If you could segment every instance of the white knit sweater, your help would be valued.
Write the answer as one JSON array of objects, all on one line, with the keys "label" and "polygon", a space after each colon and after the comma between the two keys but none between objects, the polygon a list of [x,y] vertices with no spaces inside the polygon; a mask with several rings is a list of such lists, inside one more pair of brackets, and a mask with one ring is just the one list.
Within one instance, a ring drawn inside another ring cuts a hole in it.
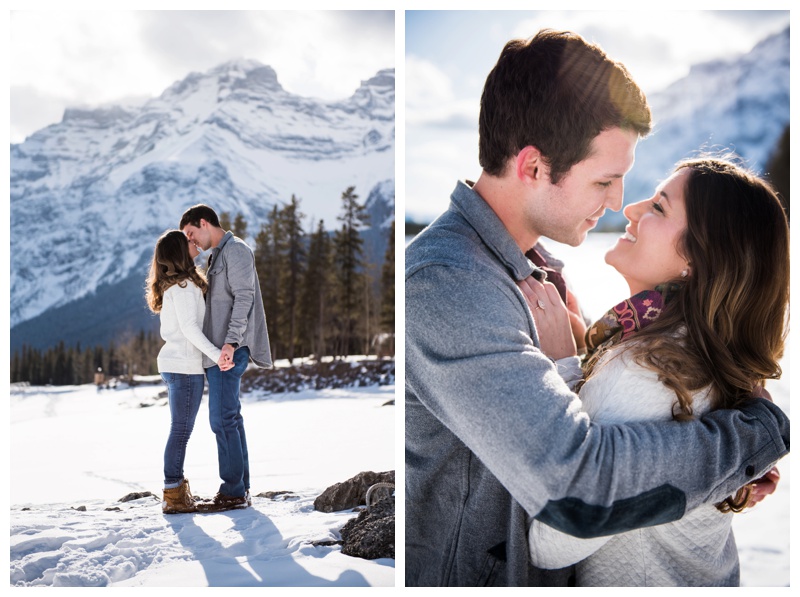
[{"label": "white knit sweater", "polygon": [[165,291],[160,316],[161,327],[160,332],[166,343],[160,351],[157,360],[159,373],[203,374],[202,354],[204,353],[216,363],[219,359],[221,350],[210,342],[202,332],[205,309],[205,301],[201,290],[190,280],[185,280],[185,287],[175,284]]},{"label": "white knit sweater", "polygon": [[[559,532],[537,521],[532,521],[529,536],[532,563],[540,568],[553,569],[562,568],[576,563],[576,581],[578,586],[739,586],[739,568],[738,555],[731,527],[732,514],[723,514],[712,504],[704,504],[675,522],[595,539],[579,539]],[[657,380],[657,374],[638,365],[624,353],[614,358],[609,358],[616,350],[609,351],[580,392],[583,408],[596,423],[614,423],[651,420],[672,420],[672,409],[676,395]],[[708,390],[695,394],[693,401],[694,414],[698,415],[709,411]]]}]

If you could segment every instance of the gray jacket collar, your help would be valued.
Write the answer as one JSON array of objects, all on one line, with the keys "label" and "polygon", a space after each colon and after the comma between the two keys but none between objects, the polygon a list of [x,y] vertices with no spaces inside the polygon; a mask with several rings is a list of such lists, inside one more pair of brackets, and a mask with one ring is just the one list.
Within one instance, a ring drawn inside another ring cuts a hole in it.
[{"label": "gray jacket collar", "polygon": [[485,244],[497,258],[509,271],[516,281],[522,280],[537,272],[536,279],[544,279],[545,273],[534,265],[524,254],[509,233],[505,226],[493,210],[480,195],[464,182],[459,181],[451,196],[451,208],[457,211],[475,230]]},{"label": "gray jacket collar", "polygon": [[229,231],[226,231],[225,235],[222,238],[217,246],[212,249],[212,254],[215,259],[218,254],[223,248],[229,240],[233,238],[233,234]]},{"label": "gray jacket collar", "polygon": [[210,253],[208,255],[207,268],[210,269],[212,263],[216,262],[216,260],[220,252],[228,241],[233,238],[233,234],[227,230],[225,234],[217,246],[212,248]]}]

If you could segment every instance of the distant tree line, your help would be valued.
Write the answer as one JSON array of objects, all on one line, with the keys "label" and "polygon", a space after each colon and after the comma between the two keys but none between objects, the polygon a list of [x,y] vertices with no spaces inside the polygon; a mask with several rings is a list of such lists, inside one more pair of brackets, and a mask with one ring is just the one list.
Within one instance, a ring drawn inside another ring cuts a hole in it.
[{"label": "distant tree line", "polygon": [[108,346],[82,347],[79,342],[76,346],[66,347],[62,340],[57,346],[42,350],[23,345],[21,350],[16,350],[11,360],[11,383],[25,381],[35,385],[76,385],[94,382],[96,373],[101,372],[104,378],[157,374],[156,357],[163,343],[157,332],[146,332],[142,330],[136,335],[119,342],[110,342]]},{"label": "distant tree line", "polygon": [[[324,221],[320,220],[310,231],[304,230],[300,202],[294,195],[284,206],[275,205],[255,235],[255,259],[267,321],[273,359],[293,359],[303,356],[322,357],[376,353],[372,341],[380,334],[393,334],[395,323],[394,287],[394,224],[389,234],[387,250],[381,268],[376,267],[366,262],[360,229],[369,222],[365,207],[360,203],[354,187],[349,187],[341,195],[342,204],[337,227],[332,234],[325,230]],[[63,343],[43,351],[26,346],[14,353],[11,364],[11,382],[27,381],[34,385],[51,384],[58,385],[91,383],[98,368],[108,377],[157,374],[156,357],[163,342],[157,332],[142,332],[136,336],[104,347],[66,347]],[[240,212],[231,222],[231,213],[221,212],[220,225],[241,238],[248,237],[248,223]]]}]

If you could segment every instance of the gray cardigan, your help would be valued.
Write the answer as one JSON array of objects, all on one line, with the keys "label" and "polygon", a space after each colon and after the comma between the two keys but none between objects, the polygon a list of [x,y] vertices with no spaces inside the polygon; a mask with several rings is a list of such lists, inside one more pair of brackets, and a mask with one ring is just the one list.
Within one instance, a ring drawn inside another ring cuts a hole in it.
[{"label": "gray cardigan", "polygon": [[411,585],[522,585],[550,582],[529,564],[526,532],[528,516],[535,516],[558,529],[580,537],[604,535],[679,519],[687,511],[709,500],[719,501],[760,474],[789,451],[789,420],[775,405],[760,399],[740,410],[716,411],[693,423],[654,422],[601,426],[591,423],[551,362],[541,351],[533,319],[516,281],[533,274],[534,269],[490,207],[470,188],[460,182],[452,195],[450,208],[406,248],[406,372],[405,413],[406,439],[406,584]]},{"label": "gray cardigan", "polygon": [[[260,367],[268,367],[272,365],[269,341],[262,297],[255,267],[254,253],[245,242],[228,231],[217,246],[212,250],[211,263],[207,272],[209,287],[206,297],[206,308],[203,332],[210,341],[220,347],[224,344],[237,344],[241,347],[249,347],[251,360]],[[217,364],[204,355],[203,366],[207,368]]]}]

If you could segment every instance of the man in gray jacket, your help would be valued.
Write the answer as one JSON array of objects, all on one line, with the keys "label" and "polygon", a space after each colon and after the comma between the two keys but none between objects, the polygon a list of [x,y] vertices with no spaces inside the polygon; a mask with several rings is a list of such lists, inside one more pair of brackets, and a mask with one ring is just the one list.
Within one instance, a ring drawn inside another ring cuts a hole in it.
[{"label": "man in gray jacket", "polygon": [[[481,102],[479,151],[483,172],[475,185],[458,182],[449,209],[406,248],[406,585],[565,585],[567,575],[537,570],[530,565],[526,532],[532,516],[560,530],[581,537],[605,535],[676,520],[701,503],[721,500],[762,474],[789,449],[789,422],[783,413],[768,400],[758,399],[739,410],[716,411],[696,421],[602,426],[592,424],[542,348],[550,339],[536,325],[517,282],[533,277],[543,281],[545,272],[530,261],[540,236],[577,246],[607,209],[621,209],[623,176],[632,167],[636,141],[650,132],[652,118],[645,97],[623,66],[573,33],[542,31],[529,41],[509,41],[487,79]],[[557,292],[554,286],[534,281],[537,294]]]},{"label": "man in gray jacket", "polygon": [[[209,388],[210,423],[217,440],[219,472],[222,483],[213,501],[198,504],[198,509],[215,511],[247,507],[250,503],[249,461],[239,395],[241,377],[251,359],[258,367],[270,367],[272,363],[266,321],[253,252],[244,241],[221,228],[217,214],[208,206],[200,204],[189,208],[181,217],[180,228],[190,241],[203,250],[212,249],[206,274],[209,286],[206,296],[206,309],[202,331],[210,341],[221,348],[222,354],[218,364],[203,356]],[[218,365],[233,362],[233,367],[223,372]]]}]

